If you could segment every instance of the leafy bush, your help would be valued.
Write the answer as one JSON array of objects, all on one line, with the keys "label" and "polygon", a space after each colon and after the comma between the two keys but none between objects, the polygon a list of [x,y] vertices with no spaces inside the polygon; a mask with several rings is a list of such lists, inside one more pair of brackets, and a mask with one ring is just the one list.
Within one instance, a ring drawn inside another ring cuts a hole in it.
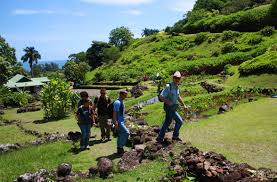
[{"label": "leafy bush", "polygon": [[263,36],[271,36],[274,32],[274,27],[270,26],[267,26],[263,28],[260,32]]},{"label": "leafy bush", "polygon": [[267,73],[277,73],[277,51],[270,51],[266,53],[265,54],[246,62],[241,64],[239,68],[240,75],[244,76],[251,75]]},{"label": "leafy bush", "polygon": [[222,47],[221,50],[223,54],[233,52],[237,50],[237,49],[234,43],[230,42],[225,43]]},{"label": "leafy bush", "polygon": [[263,40],[262,37],[263,36],[257,35],[253,35],[253,36],[249,38],[248,43],[248,44],[253,45],[258,44]]},{"label": "leafy bush", "polygon": [[221,53],[217,50],[213,50],[212,52],[211,50],[211,57],[218,57],[220,54]]},{"label": "leafy bush", "polygon": [[207,38],[207,37],[206,33],[200,33],[196,34],[196,36],[194,42],[198,45],[205,41]]},{"label": "leafy bush", "polygon": [[222,39],[223,41],[230,40],[234,39],[234,38],[239,36],[241,34],[238,32],[229,30],[227,31],[223,31],[223,35]]},{"label": "leafy bush", "polygon": [[9,88],[4,87],[0,87],[0,103],[6,106],[10,106],[15,107],[24,106],[28,104],[28,103],[32,101],[32,97],[29,93],[25,91],[13,92],[8,89]]},{"label": "leafy bush", "polygon": [[60,119],[66,117],[69,112],[72,108],[76,107],[77,100],[80,99],[71,91],[70,86],[70,84],[64,81],[60,80],[51,80],[49,84],[45,85],[40,94],[41,96],[41,100],[44,111],[45,118],[52,119]]},{"label": "leafy bush", "polygon": [[236,67],[231,65],[232,64],[228,64],[224,66],[224,70],[226,74],[231,76],[235,74],[236,72]]},{"label": "leafy bush", "polygon": [[248,10],[236,12],[229,15],[220,15],[213,17],[207,17],[197,21],[186,23],[188,22],[182,22],[185,23],[181,26],[179,27],[183,27],[181,32],[185,33],[189,33],[208,32],[208,31],[213,32],[222,32],[225,30],[248,31],[257,31],[264,27],[265,26],[273,26],[277,20],[277,16],[271,16],[270,13],[270,5],[266,5],[262,6],[259,6],[259,7]]}]

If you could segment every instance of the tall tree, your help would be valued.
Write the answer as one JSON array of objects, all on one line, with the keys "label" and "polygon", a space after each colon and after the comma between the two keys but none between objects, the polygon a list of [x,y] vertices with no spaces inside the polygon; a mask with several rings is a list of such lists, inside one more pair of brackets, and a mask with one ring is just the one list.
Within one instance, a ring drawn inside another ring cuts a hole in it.
[{"label": "tall tree", "polygon": [[94,69],[102,65],[104,61],[104,49],[112,47],[108,44],[109,43],[98,41],[92,41],[91,47],[89,48],[88,49],[86,53],[86,59],[87,59],[90,66]]},{"label": "tall tree", "polygon": [[146,28],[142,30],[142,36],[147,36],[158,33],[160,31],[157,29],[150,29]]},{"label": "tall tree", "polygon": [[41,59],[41,56],[37,50],[36,51],[34,47],[27,47],[24,49],[25,53],[21,58],[22,61],[23,59],[23,62],[27,62],[27,60],[30,66],[31,72],[32,78],[33,76],[33,66],[34,62],[36,65],[38,61],[38,59]]},{"label": "tall tree", "polygon": [[116,28],[111,31],[109,37],[110,43],[118,47],[122,50],[123,47],[129,44],[133,37],[133,33],[126,27],[122,26],[123,27]]},{"label": "tall tree", "polygon": [[87,60],[86,55],[87,57],[86,52],[82,52],[84,51],[74,54],[70,54],[68,57],[69,60],[72,61],[77,62],[75,63],[83,62],[87,62]]},{"label": "tall tree", "polygon": [[19,62],[17,62],[15,54],[15,49],[8,44],[4,38],[0,36],[0,85],[6,83],[8,79],[15,75],[16,74],[25,74],[24,70],[22,66]]},{"label": "tall tree", "polygon": [[64,73],[67,80],[70,81],[76,82],[83,83],[85,79],[85,75],[90,69],[89,65],[87,63],[83,62],[77,63],[73,61],[67,61],[63,68],[64,69]]}]

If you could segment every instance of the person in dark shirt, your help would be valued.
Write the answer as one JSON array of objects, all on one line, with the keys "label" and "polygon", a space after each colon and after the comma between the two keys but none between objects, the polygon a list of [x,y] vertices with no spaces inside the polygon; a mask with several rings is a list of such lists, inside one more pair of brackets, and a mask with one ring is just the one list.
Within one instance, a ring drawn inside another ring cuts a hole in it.
[{"label": "person in dark shirt", "polygon": [[78,124],[80,128],[82,136],[80,143],[80,146],[81,150],[88,149],[90,148],[89,145],[90,132],[91,126],[92,126],[94,121],[93,118],[93,109],[91,105],[89,100],[84,101],[84,104],[79,107],[76,114],[78,122]]},{"label": "person in dark shirt", "polygon": [[100,92],[100,96],[96,97],[94,101],[94,109],[97,110],[98,120],[99,125],[101,129],[101,136],[103,143],[105,140],[110,141],[110,136],[111,127],[112,123],[110,119],[109,121],[108,111],[108,107],[110,103],[111,105],[111,100],[106,94],[106,90],[105,88],[101,88]]}]

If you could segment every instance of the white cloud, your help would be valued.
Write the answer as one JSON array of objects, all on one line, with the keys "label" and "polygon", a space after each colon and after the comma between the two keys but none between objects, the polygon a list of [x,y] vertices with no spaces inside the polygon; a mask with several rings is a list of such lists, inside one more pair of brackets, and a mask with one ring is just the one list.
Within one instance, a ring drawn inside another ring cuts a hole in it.
[{"label": "white cloud", "polygon": [[112,5],[137,5],[141,4],[150,3],[154,1],[155,0],[80,0],[81,2],[92,3],[97,4]]},{"label": "white cloud", "polygon": [[171,2],[172,5],[170,7],[171,10],[180,12],[184,12],[184,13],[192,9],[194,5],[196,0],[176,0]]},{"label": "white cloud", "polygon": [[126,14],[133,15],[137,16],[142,14],[143,13],[139,10],[135,9],[128,9],[130,10],[123,11],[120,13]]},{"label": "white cloud", "polygon": [[48,10],[40,9],[42,10],[26,9],[15,9],[12,13],[12,14],[17,15],[33,15],[42,14],[47,15],[48,13],[48,15],[52,14],[63,15],[80,16],[85,16],[85,13],[77,11],[64,11],[66,10],[58,11]]}]

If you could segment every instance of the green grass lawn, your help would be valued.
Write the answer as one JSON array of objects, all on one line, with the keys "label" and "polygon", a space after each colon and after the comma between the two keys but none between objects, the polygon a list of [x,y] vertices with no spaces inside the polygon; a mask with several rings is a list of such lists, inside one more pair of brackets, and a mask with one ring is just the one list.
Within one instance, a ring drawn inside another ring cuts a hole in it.
[{"label": "green grass lawn", "polygon": [[234,87],[240,85],[240,86],[251,87],[268,87],[270,88],[275,87],[276,89],[277,85],[277,75],[275,74],[270,74],[254,75],[243,77],[239,77],[239,73],[237,73],[227,79],[225,83],[226,86],[230,86]]},{"label": "green grass lawn", "polygon": [[21,120],[23,122],[28,122],[36,120],[39,120],[43,118],[43,110],[33,112],[17,113],[17,108],[12,108],[14,109],[9,109],[5,110],[5,114],[3,116],[4,119],[13,120]]},{"label": "green grass lawn", "polygon": [[198,122],[186,124],[182,127],[181,134],[182,138],[186,141],[190,141],[194,145],[205,151],[215,151],[223,154],[230,160],[234,162],[246,162],[255,167],[268,167],[277,170],[277,113],[276,109],[277,99],[269,98],[265,98],[251,103],[241,104],[234,108],[234,110],[222,115],[217,115],[206,120],[202,120]]},{"label": "green grass lawn", "polygon": [[[168,165],[166,162],[156,161],[152,162],[150,162],[144,163],[139,166],[133,170],[123,173],[116,173],[114,176],[114,178],[105,180],[106,181],[131,181],[158,181],[158,177],[167,173]],[[92,181],[91,179],[78,179],[75,181],[83,182]],[[103,181],[103,179],[97,178],[93,180],[93,181]]]},{"label": "green grass lawn", "polygon": [[35,136],[26,134],[19,129],[16,125],[9,125],[7,126],[1,126],[0,129],[0,144],[4,144],[11,143],[9,144],[19,143],[23,143],[33,141],[37,138]]}]

